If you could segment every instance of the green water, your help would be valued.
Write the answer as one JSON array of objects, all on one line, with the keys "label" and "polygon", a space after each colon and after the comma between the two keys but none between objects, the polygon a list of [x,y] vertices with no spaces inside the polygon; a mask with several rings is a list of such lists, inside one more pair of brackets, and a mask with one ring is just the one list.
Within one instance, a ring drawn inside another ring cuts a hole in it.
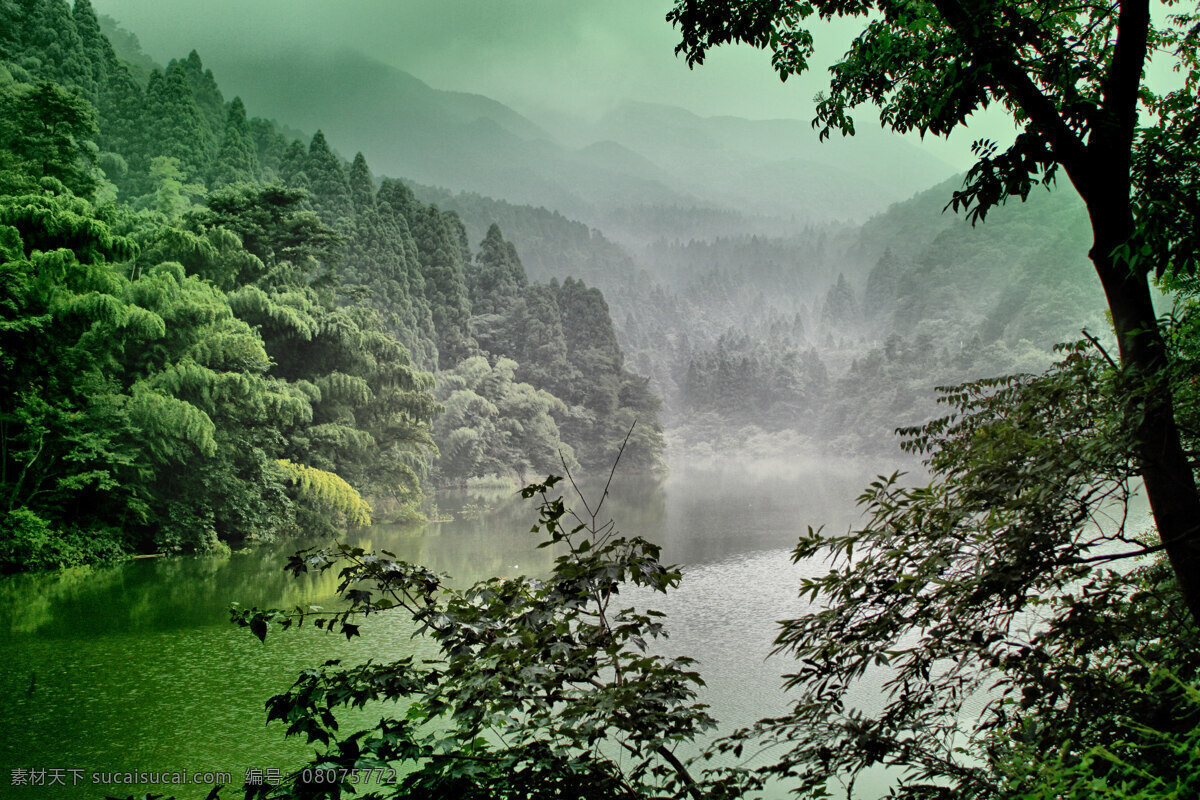
[{"label": "green water", "polygon": [[[181,798],[205,796],[209,786],[97,785],[109,772],[228,773],[239,788],[248,769],[289,771],[304,762],[311,747],[284,737],[281,724],[265,725],[264,700],[286,689],[301,670],[332,658],[356,661],[397,657],[423,646],[400,619],[374,619],[352,643],[310,628],[269,637],[266,644],[228,623],[227,607],[235,601],[247,606],[333,605],[335,575],[292,577],[281,569],[289,554],[306,543],[291,541],[221,558],[146,558],[112,567],[0,579],[0,750],[0,798],[124,797],[165,790]],[[804,610],[794,594],[800,577],[818,568],[791,564],[787,551],[806,524],[846,524],[865,472],[824,466],[807,470],[747,472],[743,469],[676,470],[668,480],[619,482],[606,508],[622,531],[662,543],[666,560],[685,565],[685,582],[677,594],[648,600],[669,615],[669,651],[698,658],[709,687],[705,697],[726,729],[784,709],[779,676],[789,669],[785,659],[766,660],[777,621]],[[457,514],[457,521],[416,527],[376,526],[351,537],[361,547],[386,549],[467,582],[491,576],[545,573],[553,557],[528,530],[536,515],[533,505],[508,493],[457,493],[438,495],[440,509]],[[373,724],[384,709],[374,708],[341,717],[344,727]],[[41,786],[21,786],[22,770],[45,771]],[[461,513],[462,506],[491,506],[491,512],[471,519]]]}]

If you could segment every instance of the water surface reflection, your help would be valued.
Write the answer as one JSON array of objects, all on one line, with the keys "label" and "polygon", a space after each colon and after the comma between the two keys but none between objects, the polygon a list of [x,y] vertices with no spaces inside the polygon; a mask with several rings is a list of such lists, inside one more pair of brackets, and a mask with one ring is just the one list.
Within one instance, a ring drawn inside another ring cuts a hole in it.
[{"label": "water surface reflection", "polygon": [[[268,638],[266,646],[227,623],[229,602],[250,606],[331,605],[337,585],[333,572],[294,579],[282,570],[288,555],[303,544],[294,541],[219,558],[143,559],[113,567],[0,580],[0,690],[9,701],[0,706],[0,783],[4,796],[45,798],[99,796],[90,786],[10,787],[11,769],[153,770],[228,771],[239,786],[247,768],[287,768],[305,757],[306,744],[284,740],[280,726],[264,727],[264,699],[285,689],[301,669],[334,657],[353,662],[396,657],[424,646],[400,620],[385,620],[364,627],[364,638],[350,643],[311,629]],[[754,470],[740,465],[702,471],[677,469],[668,479],[618,479],[602,511],[623,531],[661,543],[665,560],[685,566],[685,584],[671,597],[629,598],[631,603],[647,602],[669,614],[667,652],[695,656],[709,685],[705,697],[727,730],[784,708],[779,676],[789,670],[785,659],[767,659],[777,620],[802,612],[795,590],[800,577],[820,565],[791,565],[789,549],[806,525],[846,526],[853,517],[853,500],[870,471],[853,465],[834,468],[827,464],[808,470]],[[438,504],[458,519],[419,527],[375,526],[350,538],[363,548],[385,548],[465,583],[491,576],[548,573],[553,557],[529,531],[536,508],[511,492],[440,494]],[[377,708],[349,715],[344,723],[370,725],[381,713]],[[144,793],[154,787],[136,786],[117,794]],[[179,797],[206,794],[174,788]]]}]

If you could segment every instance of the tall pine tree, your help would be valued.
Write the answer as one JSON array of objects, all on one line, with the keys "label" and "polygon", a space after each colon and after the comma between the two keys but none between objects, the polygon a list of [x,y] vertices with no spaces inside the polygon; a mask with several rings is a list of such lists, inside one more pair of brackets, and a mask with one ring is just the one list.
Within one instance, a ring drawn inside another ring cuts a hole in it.
[{"label": "tall pine tree", "polygon": [[325,223],[345,234],[353,229],[354,206],[348,178],[339,159],[331,150],[323,133],[318,130],[310,142],[303,168],[309,182],[308,188],[313,207]]},{"label": "tall pine tree", "polygon": [[508,310],[520,295],[526,283],[526,275],[515,248],[510,242],[505,241],[498,225],[492,223],[480,245],[480,250],[473,262],[467,265],[466,278],[473,315],[502,314]]},{"label": "tall pine tree", "polygon": [[196,104],[204,120],[208,139],[210,152],[214,152],[218,146],[226,123],[226,112],[224,99],[211,70],[205,69],[197,52],[193,50],[180,63]]},{"label": "tall pine tree", "polygon": [[457,215],[443,213],[432,205],[415,210],[411,227],[417,247],[425,294],[430,303],[437,340],[439,365],[446,366],[452,365],[474,353],[476,345],[469,332],[470,314],[470,302],[466,285],[462,241],[466,237]]},{"label": "tall pine tree", "polygon": [[230,104],[220,147],[209,171],[208,188],[213,189],[235,182],[256,182],[259,176],[259,167],[256,149],[249,127],[244,106],[239,96],[235,98]]},{"label": "tall pine tree", "polygon": [[209,159],[209,135],[205,118],[197,105],[183,67],[180,62],[172,60],[164,73],[152,73],[147,92],[147,118],[141,150],[149,157],[160,155],[175,158],[188,181],[198,182],[204,179]]}]

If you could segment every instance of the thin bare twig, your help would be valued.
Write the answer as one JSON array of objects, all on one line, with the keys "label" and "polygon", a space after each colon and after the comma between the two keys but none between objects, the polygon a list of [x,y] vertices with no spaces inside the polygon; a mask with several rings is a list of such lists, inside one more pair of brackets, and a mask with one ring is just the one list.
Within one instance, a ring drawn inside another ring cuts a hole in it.
[{"label": "thin bare twig", "polygon": [[609,488],[618,465],[632,433],[636,426],[637,420],[635,419],[624,437],[612,466],[601,497],[597,506],[596,512],[593,516],[598,516],[600,509],[609,493]]},{"label": "thin bare twig", "polygon": [[1077,563],[1075,564],[1113,561],[1142,556],[1165,549],[1165,545],[1148,546],[1136,551],[1116,554],[1104,554],[1085,558],[1079,557],[1071,559],[1069,563]]},{"label": "thin bare twig", "polygon": [[1099,351],[1108,363],[1116,370],[1120,369],[1119,365],[1116,363],[1096,337],[1090,334],[1085,328],[1080,331]]}]

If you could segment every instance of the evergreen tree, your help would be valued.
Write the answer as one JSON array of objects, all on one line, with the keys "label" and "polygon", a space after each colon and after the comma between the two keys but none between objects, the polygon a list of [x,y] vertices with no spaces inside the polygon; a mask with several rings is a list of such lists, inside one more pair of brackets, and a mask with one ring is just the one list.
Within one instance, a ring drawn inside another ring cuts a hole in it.
[{"label": "evergreen tree", "polygon": [[608,307],[600,291],[572,278],[567,278],[556,290],[557,301],[562,317],[562,327],[567,348],[567,356],[578,372],[579,377],[562,397],[571,403],[585,406],[591,411],[603,417],[611,416],[617,409],[623,357],[615,335]]},{"label": "evergreen tree", "polygon": [[439,365],[454,364],[471,354],[477,348],[469,333],[470,303],[465,281],[462,241],[466,236],[456,215],[441,213],[435,205],[416,209],[414,219],[410,220],[413,237],[416,242],[425,295],[429,299],[437,340]]},{"label": "evergreen tree", "polygon": [[254,182],[258,179],[259,169],[256,149],[252,138],[246,116],[245,109],[240,97],[235,97],[230,104],[220,147],[209,171],[208,187],[215,189],[230,183],[243,182]]},{"label": "evergreen tree", "polygon": [[489,342],[489,352],[510,357],[519,363],[517,379],[547,390],[559,397],[567,397],[571,387],[581,378],[578,369],[568,358],[567,344],[563,331],[562,313],[558,305],[557,293],[547,286],[535,284],[527,286],[504,319],[500,341]]},{"label": "evergreen tree", "polygon": [[302,169],[308,178],[310,197],[313,207],[325,223],[344,233],[349,233],[353,227],[354,206],[349,181],[340,161],[330,148],[322,132],[318,131],[311,140]]},{"label": "evergreen tree", "polygon": [[107,178],[115,183],[126,197],[136,196],[144,185],[139,185],[138,178],[146,174],[147,164],[145,154],[138,146],[142,127],[145,123],[145,94],[126,68],[112,57],[110,62],[107,79],[102,89],[98,105],[100,127],[97,143],[102,151],[119,155],[128,165],[123,173],[106,174]]},{"label": "evergreen tree", "polygon": [[875,317],[874,321],[877,330],[883,329],[889,320],[890,312],[895,308],[901,267],[897,258],[889,248],[884,251],[869,274],[864,294],[863,307],[870,310]]},{"label": "evergreen tree", "polygon": [[[411,190],[401,181],[385,178],[381,183],[376,196],[377,206],[382,217],[386,219],[388,226],[394,226],[398,232],[398,241],[403,251],[403,262],[408,289],[413,301],[420,337],[435,344],[431,360],[436,352],[437,335],[434,327],[430,301],[426,294],[425,281],[418,249],[409,219],[415,219],[416,211],[420,206]],[[428,367],[436,365],[435,360],[419,362]]]},{"label": "evergreen tree", "polygon": [[207,123],[195,100],[183,66],[177,61],[172,60],[164,73],[152,73],[146,96],[148,123],[145,128],[142,151],[149,157],[161,155],[177,159],[186,179],[192,182],[202,181],[208,164],[209,138]]},{"label": "evergreen tree", "polygon": [[822,327],[826,329],[841,330],[856,323],[858,316],[858,305],[853,291],[846,280],[844,274],[839,273],[837,281],[827,292],[822,310]]},{"label": "evergreen tree", "polygon": [[255,150],[263,181],[267,183],[284,180],[281,171],[284,156],[289,145],[288,138],[278,131],[277,126],[272,122],[256,117],[248,120],[248,127]]},{"label": "evergreen tree", "polygon": [[385,177],[381,182],[377,196],[378,202],[387,204],[398,214],[407,219],[410,229],[412,226],[412,221],[416,219],[416,212],[421,206],[415,195],[409,187],[401,181]]},{"label": "evergreen tree", "polygon": [[503,314],[517,298],[526,283],[525,272],[514,246],[505,241],[498,225],[492,224],[480,246],[480,251],[466,270],[466,279],[473,315]]},{"label": "evergreen tree", "polygon": [[376,210],[374,182],[364,156],[360,151],[355,156],[347,175],[351,199],[355,213],[361,218],[364,215]]},{"label": "evergreen tree", "polygon": [[[309,182],[305,172],[308,150],[300,140],[296,139],[291,141],[286,147],[281,155],[278,169],[280,179],[288,186],[294,188],[303,188],[307,191]],[[302,180],[304,186],[297,186],[297,180]]]},{"label": "evergreen tree", "polygon": [[76,0],[72,16],[74,30],[79,39],[79,50],[88,68],[88,75],[85,81],[80,87],[91,102],[95,105],[100,106],[100,99],[105,93],[110,77],[110,68],[114,64],[108,57],[111,52],[111,47],[101,31],[93,9],[89,0]]},{"label": "evergreen tree", "polygon": [[204,67],[197,52],[193,49],[186,58],[179,62],[189,85],[194,100],[205,122],[205,129],[208,135],[209,152],[215,152],[221,140],[227,117],[224,99],[212,72]]}]

